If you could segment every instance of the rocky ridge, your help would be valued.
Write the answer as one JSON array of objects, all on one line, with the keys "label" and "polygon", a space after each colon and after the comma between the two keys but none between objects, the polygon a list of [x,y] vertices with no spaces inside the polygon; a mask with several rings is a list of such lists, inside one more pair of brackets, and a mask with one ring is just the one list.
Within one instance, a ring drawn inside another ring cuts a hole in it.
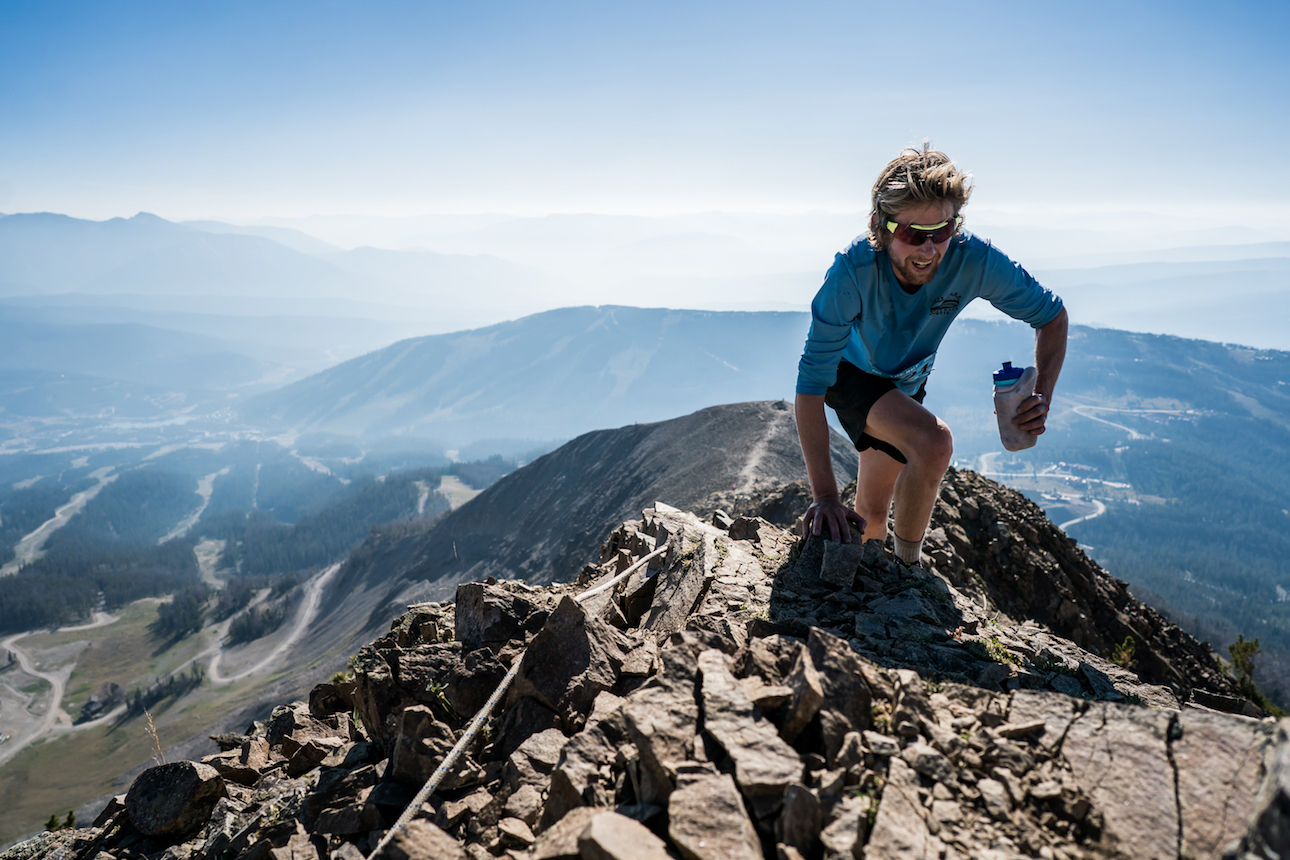
[{"label": "rocky ridge", "polygon": [[[343,566],[324,605],[324,617],[337,621],[305,644],[322,648],[357,629],[364,631],[349,652],[382,633],[391,618],[411,603],[451,599],[459,583],[498,577],[543,584],[570,579],[583,564],[595,560],[597,548],[608,532],[660,498],[685,510],[713,510],[713,488],[723,488],[723,500],[763,494],[805,476],[792,406],[782,400],[717,405],[671,420],[589,432],[509,474],[422,533],[369,539]],[[858,462],[855,450],[840,433],[832,433],[831,455],[840,484],[855,476]]]},{"label": "rocky ridge", "polygon": [[[762,518],[714,513],[708,520],[658,504],[616,529],[575,583],[539,588],[512,580],[462,584],[452,601],[415,605],[352,661],[352,677],[316,686],[308,701],[279,707],[268,721],[218,739],[225,752],[147,771],[87,829],[40,836],[0,856],[16,858],[358,860],[370,853],[517,660],[519,673],[481,741],[379,853],[382,858],[778,858],[1126,858],[1277,857],[1290,852],[1290,720],[1279,724],[1214,710],[1248,708],[1207,650],[1139,603],[1021,498],[971,473],[951,473],[945,484],[924,569],[897,565],[880,547],[802,539]],[[1128,635],[1136,637],[1133,657],[1106,658]],[[574,598],[625,573],[625,577],[584,601]]]}]

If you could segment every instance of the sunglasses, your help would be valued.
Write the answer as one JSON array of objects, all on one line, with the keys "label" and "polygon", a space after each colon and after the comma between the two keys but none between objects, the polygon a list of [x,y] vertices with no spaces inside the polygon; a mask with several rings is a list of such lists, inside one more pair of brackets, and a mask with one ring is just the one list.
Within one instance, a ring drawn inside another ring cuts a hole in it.
[{"label": "sunglasses", "polygon": [[903,242],[918,247],[930,239],[934,244],[943,242],[952,237],[963,219],[960,215],[953,218],[933,225],[900,225],[896,222],[889,220],[885,222],[885,226],[892,235]]}]

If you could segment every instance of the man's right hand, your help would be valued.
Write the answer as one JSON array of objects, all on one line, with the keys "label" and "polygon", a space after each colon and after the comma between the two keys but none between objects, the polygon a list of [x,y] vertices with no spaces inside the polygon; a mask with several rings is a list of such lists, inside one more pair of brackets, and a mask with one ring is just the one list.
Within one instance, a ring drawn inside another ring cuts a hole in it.
[{"label": "man's right hand", "polygon": [[862,534],[867,522],[853,509],[844,505],[837,499],[822,499],[814,502],[808,507],[803,519],[805,529],[811,534],[819,537],[826,525],[830,539],[844,543],[851,543],[849,523],[854,523]]}]

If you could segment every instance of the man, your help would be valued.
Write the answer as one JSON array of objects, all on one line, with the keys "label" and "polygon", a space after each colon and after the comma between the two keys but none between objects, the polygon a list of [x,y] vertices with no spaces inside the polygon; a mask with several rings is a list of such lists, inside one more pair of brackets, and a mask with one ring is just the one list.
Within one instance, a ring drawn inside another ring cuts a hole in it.
[{"label": "man", "polygon": [[[921,149],[907,148],[883,170],[873,188],[869,232],[837,257],[812,305],[812,322],[797,374],[796,419],[814,501],[804,518],[811,533],[850,542],[849,521],[859,526],[865,540],[886,540],[888,513],[894,499],[894,551],[899,560],[918,565],[923,538],[953,450],[949,426],[921,405],[937,348],[954,318],[973,298],[983,297],[1003,312],[1036,328],[1036,393],[1022,404],[1012,422],[1031,434],[1042,434],[1065,354],[1068,320],[1062,301],[986,241],[960,230],[962,209],[971,193],[970,177],[927,143]],[[830,460],[825,405],[832,407],[860,454],[855,509],[841,503]]]}]

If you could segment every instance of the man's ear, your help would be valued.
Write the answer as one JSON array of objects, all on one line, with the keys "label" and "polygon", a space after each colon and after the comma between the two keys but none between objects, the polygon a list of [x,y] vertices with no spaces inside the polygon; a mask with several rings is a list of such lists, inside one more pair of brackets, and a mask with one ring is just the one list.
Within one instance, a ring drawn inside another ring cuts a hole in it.
[{"label": "man's ear", "polygon": [[877,248],[881,249],[886,247],[886,241],[881,224],[883,219],[881,213],[875,211],[871,213],[869,221],[869,234],[872,238],[871,241]]}]

